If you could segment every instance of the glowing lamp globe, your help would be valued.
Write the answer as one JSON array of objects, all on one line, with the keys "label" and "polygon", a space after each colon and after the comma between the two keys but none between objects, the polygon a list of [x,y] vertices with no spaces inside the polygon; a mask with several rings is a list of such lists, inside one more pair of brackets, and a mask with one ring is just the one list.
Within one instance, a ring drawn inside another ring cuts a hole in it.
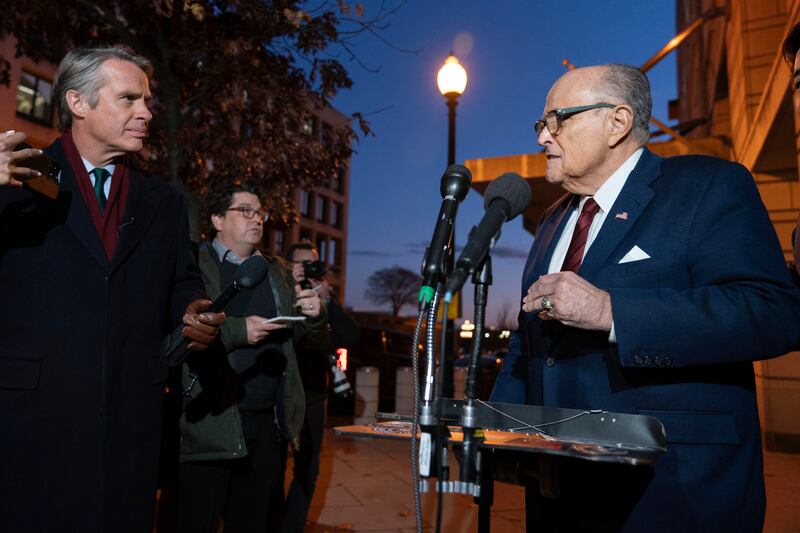
[{"label": "glowing lamp globe", "polygon": [[438,72],[437,79],[437,83],[440,93],[445,96],[451,94],[461,95],[465,90],[467,82],[467,73],[456,57],[451,53],[443,65]]}]

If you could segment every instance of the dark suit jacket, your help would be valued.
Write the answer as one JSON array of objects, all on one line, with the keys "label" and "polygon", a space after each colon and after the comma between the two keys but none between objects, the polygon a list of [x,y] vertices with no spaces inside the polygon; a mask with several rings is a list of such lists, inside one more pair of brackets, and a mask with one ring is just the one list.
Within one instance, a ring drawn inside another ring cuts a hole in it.
[{"label": "dark suit jacket", "polygon": [[[578,275],[610,293],[617,344],[608,343],[608,333],[582,330],[539,319],[536,313],[522,313],[518,330],[496,386],[493,400],[582,409],[597,409],[654,416],[664,423],[669,451],[659,460],[649,481],[627,516],[625,531],[760,531],[765,505],[759,422],[751,361],[778,356],[797,346],[800,302],[797,290],[791,285],[775,232],[749,172],[740,165],[702,156],[687,156],[663,159],[645,149],[586,256]],[[522,293],[545,272],[572,205],[567,196],[550,208],[540,225],[524,272]],[[618,264],[635,244],[650,255],[650,259]],[[607,494],[627,490],[608,479],[600,484]]]},{"label": "dark suit jacket", "polygon": [[25,189],[0,188],[0,199],[0,379],[0,529],[5,531],[110,532],[151,530],[157,474],[162,402],[166,368],[159,360],[160,342],[179,322],[188,302],[198,296],[201,287],[188,236],[188,221],[182,197],[160,179],[131,170],[127,206],[113,258],[108,260],[59,141],[45,151],[62,165],[59,197],[54,201]]}]

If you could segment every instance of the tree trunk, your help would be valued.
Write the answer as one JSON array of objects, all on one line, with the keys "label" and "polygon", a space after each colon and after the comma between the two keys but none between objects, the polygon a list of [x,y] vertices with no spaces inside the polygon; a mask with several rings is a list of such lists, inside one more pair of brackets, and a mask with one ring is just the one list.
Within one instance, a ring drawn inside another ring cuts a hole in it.
[{"label": "tree trunk", "polygon": [[167,178],[170,184],[184,195],[189,218],[190,239],[195,242],[200,242],[202,224],[201,219],[202,203],[198,195],[188,189],[181,173],[184,166],[184,160],[183,149],[180,136],[182,125],[181,105],[178,84],[173,82],[166,71],[162,92],[164,107],[163,127],[166,139],[169,174]]}]

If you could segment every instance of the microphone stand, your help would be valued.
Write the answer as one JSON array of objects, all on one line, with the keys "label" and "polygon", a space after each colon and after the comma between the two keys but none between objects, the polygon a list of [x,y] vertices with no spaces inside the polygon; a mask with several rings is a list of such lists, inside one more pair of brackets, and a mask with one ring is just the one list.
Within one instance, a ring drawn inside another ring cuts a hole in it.
[{"label": "microphone stand", "polygon": [[473,274],[472,279],[475,288],[474,297],[474,305],[475,309],[474,320],[473,341],[466,383],[466,398],[460,422],[462,428],[463,438],[462,457],[459,474],[459,488],[458,492],[476,497],[480,497],[480,485],[478,479],[480,471],[480,455],[478,447],[483,439],[477,420],[475,412],[476,408],[477,388],[479,365],[485,326],[485,314],[488,296],[488,288],[492,281],[491,257],[488,252]]},{"label": "microphone stand", "polygon": [[[418,322],[426,315],[425,372],[421,397],[415,395],[415,402],[412,420],[412,450],[415,515],[417,526],[417,530],[421,533],[422,529],[420,491],[428,492],[428,479],[432,476],[440,478],[435,486],[439,495],[438,508],[441,509],[442,478],[447,476],[446,461],[446,448],[447,437],[442,438],[442,430],[436,408],[441,402],[437,402],[436,394],[437,390],[435,376],[436,324],[440,301],[445,288],[444,282],[453,270],[455,256],[453,242],[452,225],[447,245],[442,254],[435,291],[421,292]],[[423,262],[423,272],[431,259],[437,256],[428,249]],[[416,370],[413,377],[416,388],[419,379],[417,364],[412,364]],[[416,344],[412,349],[413,358],[417,356]],[[417,428],[420,432],[418,445],[416,437]],[[441,398],[441,384],[438,391]],[[446,335],[443,326],[442,335]]]}]

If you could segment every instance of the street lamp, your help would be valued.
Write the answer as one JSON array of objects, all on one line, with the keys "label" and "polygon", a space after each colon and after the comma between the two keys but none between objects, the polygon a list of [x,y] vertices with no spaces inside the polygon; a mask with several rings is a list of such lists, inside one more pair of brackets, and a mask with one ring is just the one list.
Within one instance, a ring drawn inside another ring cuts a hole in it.
[{"label": "street lamp", "polygon": [[[465,90],[467,83],[467,75],[465,70],[452,52],[437,73],[437,83],[439,91],[447,99],[448,115],[448,151],[447,162],[448,166],[455,164],[455,122],[457,99]],[[453,397],[453,391],[452,364],[455,358],[454,340],[454,319],[461,316],[461,298],[458,294],[453,298],[448,314],[448,328],[441,333],[445,336],[445,351],[444,380],[442,384],[442,390],[446,396]],[[448,272],[452,271],[455,248],[455,221],[452,230]]]},{"label": "street lamp", "polygon": [[467,83],[467,73],[456,57],[451,53],[446,60],[444,65],[439,69],[437,77],[437,83],[440,93],[447,99],[447,103],[449,114],[448,143],[448,166],[455,163],[455,112],[458,98],[465,90]]}]

